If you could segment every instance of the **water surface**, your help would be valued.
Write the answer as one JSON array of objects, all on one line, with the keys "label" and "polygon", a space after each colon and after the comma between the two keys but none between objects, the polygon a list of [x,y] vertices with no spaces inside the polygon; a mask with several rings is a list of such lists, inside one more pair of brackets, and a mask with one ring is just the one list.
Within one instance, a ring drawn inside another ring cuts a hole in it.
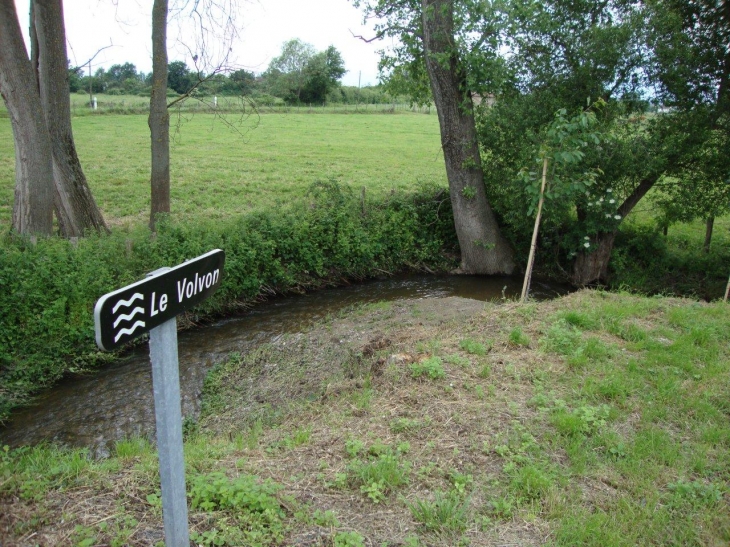
[{"label": "water surface", "polygon": [[[323,290],[304,295],[275,298],[260,304],[244,314],[223,319],[207,326],[179,333],[178,346],[183,416],[196,417],[205,374],[214,364],[224,359],[232,352],[243,352],[256,345],[274,340],[283,334],[299,332],[309,324],[352,305],[396,300],[456,296],[484,301],[519,296],[522,279],[505,277],[413,275],[370,281],[344,287]],[[19,446],[47,441],[75,447],[88,447],[98,456],[105,456],[115,441],[129,436],[151,436],[155,432],[151,374],[147,344],[142,344],[114,363],[86,376],[71,376],[39,396],[32,406],[18,410],[0,433],[0,445]],[[537,298],[550,298],[568,291],[567,287],[533,281],[532,295]]]}]

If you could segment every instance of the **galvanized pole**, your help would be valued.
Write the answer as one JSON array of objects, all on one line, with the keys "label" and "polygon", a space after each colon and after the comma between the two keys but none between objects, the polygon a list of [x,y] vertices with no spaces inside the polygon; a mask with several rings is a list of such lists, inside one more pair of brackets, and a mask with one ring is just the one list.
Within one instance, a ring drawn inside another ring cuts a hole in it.
[{"label": "galvanized pole", "polygon": [[151,329],[149,343],[153,386],[162,499],[163,517],[166,547],[189,547],[190,543],[189,539],[183,446],[176,318],[172,318],[157,327]]}]

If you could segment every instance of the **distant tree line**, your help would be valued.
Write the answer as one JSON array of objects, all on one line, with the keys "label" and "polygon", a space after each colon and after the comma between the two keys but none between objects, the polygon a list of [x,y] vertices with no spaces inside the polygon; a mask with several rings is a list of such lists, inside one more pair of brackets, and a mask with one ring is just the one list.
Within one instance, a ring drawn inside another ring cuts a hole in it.
[{"label": "distant tree line", "polygon": [[[168,64],[168,95],[184,95],[194,89],[194,94],[201,96],[248,96],[263,105],[286,104],[385,104],[394,102],[394,97],[379,86],[342,86],[340,81],[346,72],[340,52],[333,45],[318,53],[313,46],[294,38],[284,44],[280,55],[273,59],[267,69],[259,74],[243,69],[216,72],[209,75],[192,69],[183,61],[173,61]],[[152,73],[139,72],[133,63],[114,64],[107,69],[99,68],[90,76],[87,66],[69,67],[69,85],[71,93],[103,93],[111,95],[134,95],[149,96],[152,83]]]}]

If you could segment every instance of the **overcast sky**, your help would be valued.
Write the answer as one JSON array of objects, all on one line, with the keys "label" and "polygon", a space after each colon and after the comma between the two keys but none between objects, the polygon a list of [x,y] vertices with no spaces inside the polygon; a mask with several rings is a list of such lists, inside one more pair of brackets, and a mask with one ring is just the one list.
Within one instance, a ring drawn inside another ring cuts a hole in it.
[{"label": "overcast sky", "polygon": [[[383,47],[383,42],[367,44],[351,34],[371,36],[373,31],[362,26],[362,13],[348,0],[242,0],[240,13],[237,19],[240,38],[233,45],[231,61],[235,66],[256,72],[264,72],[272,58],[280,53],[282,44],[289,39],[298,38],[313,45],[318,52],[333,44],[342,54],[348,72],[343,79],[343,84],[357,86],[359,77],[363,86],[377,84],[377,50]],[[114,44],[97,55],[91,70],[131,61],[142,72],[151,72],[151,28],[150,24],[152,0],[65,0],[64,5],[69,57],[73,65],[83,64],[102,47]],[[169,61],[184,60],[191,69],[193,64],[177,41],[177,26],[171,25],[168,34]],[[15,0],[23,30],[28,28],[28,0]]]}]

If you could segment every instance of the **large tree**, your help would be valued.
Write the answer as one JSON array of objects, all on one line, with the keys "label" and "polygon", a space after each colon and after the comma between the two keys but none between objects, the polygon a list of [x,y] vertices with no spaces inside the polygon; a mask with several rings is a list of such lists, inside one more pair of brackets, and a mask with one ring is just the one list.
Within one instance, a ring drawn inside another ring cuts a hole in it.
[{"label": "large tree", "polygon": [[53,171],[55,187],[54,205],[60,233],[65,236],[83,236],[88,230],[101,231],[108,230],[90,190],[77,154],[72,132],[65,30],[61,0],[31,0],[31,60],[37,71],[37,78],[43,112],[52,143]]},{"label": "large tree", "polygon": [[14,136],[16,177],[12,225],[15,232],[22,234],[37,234],[50,235],[52,229],[53,197],[52,155],[50,137],[43,118],[40,97],[35,91],[36,87],[35,78],[27,56],[17,15],[14,0],[0,0],[0,90],[9,113]]},{"label": "large tree", "polygon": [[461,252],[460,272],[471,274],[511,273],[515,267],[511,248],[503,237],[486,197],[473,109],[472,93],[481,91],[478,80],[484,83],[496,75],[490,68],[496,47],[494,29],[487,17],[481,17],[489,11],[489,3],[465,0],[355,0],[355,5],[363,8],[367,17],[378,19],[375,30],[379,38],[387,36],[397,38],[400,45],[385,53],[381,63],[386,78],[393,75],[398,83],[405,83],[401,90],[408,89],[415,100],[424,99],[424,83],[429,86],[438,114],[444,155],[456,230]]},{"label": "large tree", "polygon": [[[586,152],[584,167],[600,167],[603,171],[592,193],[565,202],[545,234],[544,243],[552,242],[558,257],[574,256],[571,275],[574,284],[581,285],[607,279],[610,257],[619,226],[652,188],[667,186],[666,197],[686,211],[690,194],[694,210],[715,211],[712,203],[725,184],[729,168],[724,143],[728,143],[726,98],[729,41],[727,5],[707,0],[667,0],[586,2],[569,0],[513,1],[505,4],[508,65],[514,77],[511,92],[505,90],[494,107],[483,112],[480,129],[483,151],[495,168],[487,178],[488,194],[512,229],[524,232],[518,239],[525,241],[529,224],[524,221],[526,194],[514,182],[517,170],[527,163],[525,156],[556,109],[567,108],[573,111],[585,107],[586,99],[602,98],[606,103],[600,115],[607,138],[600,147]],[[650,98],[669,108],[656,115],[645,115]]]},{"label": "large tree", "polygon": [[579,170],[600,167],[603,171],[590,195],[578,195],[551,208],[541,242],[555,246],[556,255],[574,257],[571,278],[579,286],[605,277],[618,226],[665,171],[663,163],[649,160],[659,144],[649,137],[645,127],[638,123],[628,123],[632,116],[635,122],[646,104],[638,99],[644,81],[647,50],[642,40],[645,17],[640,5],[622,0],[608,0],[604,2],[574,2],[569,0],[515,1],[504,3],[504,36],[509,85],[504,86],[495,107],[481,110],[480,138],[484,154],[491,159],[493,168],[487,175],[487,190],[517,241],[528,242],[531,225],[525,215],[530,199],[515,177],[520,168],[531,163],[532,150],[559,109],[575,112],[599,98],[605,103],[600,113],[604,131],[616,137],[587,152]]},{"label": "large tree", "polygon": [[301,100],[306,103],[314,103],[325,104],[328,93],[339,86],[339,81],[346,72],[341,54],[334,46],[329,46],[326,50],[315,54],[309,60],[306,65],[304,70],[305,76],[305,81],[301,96]]},{"label": "large tree", "polygon": [[[203,84],[226,69],[233,41],[237,35],[237,26],[235,22],[237,7],[237,0],[197,0],[193,2],[186,0],[155,0],[152,9],[152,46],[153,64],[150,112],[148,119],[151,136],[151,188],[150,227],[154,232],[157,215],[170,212],[170,194],[169,109],[175,105],[180,106]],[[192,59],[196,69],[196,75],[192,77],[185,62],[179,61],[168,64],[167,37],[170,20],[175,20],[181,25],[178,42]],[[184,81],[180,81],[180,96],[167,103],[168,70],[185,75],[189,84],[185,86]]]},{"label": "large tree", "polygon": [[79,236],[90,230],[107,230],[104,221],[92,196],[77,156],[71,128],[68,71],[65,33],[61,0],[31,0],[31,60],[25,48],[14,4],[8,0],[1,2],[2,20],[0,67],[0,89],[11,116],[16,150],[16,197],[14,205],[13,226],[18,233],[38,232],[49,234],[52,228],[48,218],[46,192],[48,176],[52,177],[53,204],[61,234],[67,236]]},{"label": "large tree", "polygon": [[284,43],[280,55],[272,59],[268,68],[264,75],[272,94],[283,98],[289,102],[300,103],[307,76],[305,70],[308,64],[316,52],[312,45],[295,38]]}]

